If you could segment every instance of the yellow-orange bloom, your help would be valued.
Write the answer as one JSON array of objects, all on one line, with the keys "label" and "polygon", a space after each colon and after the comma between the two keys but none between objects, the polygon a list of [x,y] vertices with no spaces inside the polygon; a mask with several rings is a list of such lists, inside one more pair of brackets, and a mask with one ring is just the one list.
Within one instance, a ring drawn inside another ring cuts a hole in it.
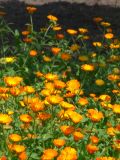
[{"label": "yellow-orange bloom", "polygon": [[61,55],[61,59],[66,61],[71,59],[71,55],[67,53],[62,53]]},{"label": "yellow-orange bloom", "polygon": [[102,119],[104,118],[103,113],[97,110],[93,109],[88,109],[88,117],[94,122],[98,122]]},{"label": "yellow-orange bloom", "polygon": [[76,142],[84,138],[84,136],[81,132],[77,131],[76,131],[72,133],[74,134],[73,135],[74,139]]},{"label": "yellow-orange bloom", "polygon": [[18,85],[22,82],[23,78],[21,77],[16,76],[14,77],[8,76],[10,77],[4,77],[4,82],[5,82],[7,86],[12,87],[14,87]]},{"label": "yellow-orange bloom", "polygon": [[105,82],[101,79],[97,79],[95,82],[96,85],[101,86],[105,84]]},{"label": "yellow-orange bloom", "polygon": [[102,21],[104,19],[101,17],[95,17],[94,16],[93,21],[97,23]]},{"label": "yellow-orange bloom", "polygon": [[54,55],[58,55],[60,53],[61,49],[61,48],[56,47],[52,47],[51,50],[51,51]]},{"label": "yellow-orange bloom", "polygon": [[21,114],[23,115],[19,115],[21,116],[19,117],[22,122],[26,123],[30,123],[32,121],[32,117],[30,115],[26,114]]},{"label": "yellow-orange bloom", "polygon": [[35,57],[37,55],[37,51],[35,50],[31,50],[29,53],[29,54],[31,57]]},{"label": "yellow-orange bloom", "polygon": [[65,145],[66,141],[63,139],[59,139],[61,138],[57,139],[54,139],[53,142],[54,145],[59,148]]},{"label": "yellow-orange bloom", "polygon": [[120,104],[114,104],[112,107],[114,113],[119,114],[120,114]]},{"label": "yellow-orange bloom", "polygon": [[22,140],[22,137],[18,134],[10,134],[9,137],[9,139],[13,141],[14,142],[18,142]]},{"label": "yellow-orange bloom", "polygon": [[89,143],[86,147],[87,150],[89,154],[92,154],[99,150],[99,148],[97,146],[90,144]]},{"label": "yellow-orange bloom", "polygon": [[14,144],[12,148],[12,150],[16,152],[18,154],[19,154],[25,151],[26,148],[24,147],[26,146]]},{"label": "yellow-orange bloom", "polygon": [[103,36],[107,39],[112,39],[114,36],[114,34],[112,33],[107,33]]},{"label": "yellow-orange bloom", "polygon": [[77,33],[77,31],[73,29],[67,29],[67,33],[69,33],[71,35],[76,35]]},{"label": "yellow-orange bloom", "polygon": [[108,22],[104,22],[104,21],[99,24],[103,25],[101,26],[108,27],[112,25]]},{"label": "yellow-orange bloom", "polygon": [[65,109],[74,110],[75,108],[75,106],[74,105],[64,101],[63,100],[60,104],[61,107]]},{"label": "yellow-orange bloom", "polygon": [[45,75],[45,78],[49,81],[53,81],[58,79],[58,75],[50,73],[49,73]]},{"label": "yellow-orange bloom", "polygon": [[47,18],[51,21],[57,21],[58,19],[58,18],[52,15],[48,15]]},{"label": "yellow-orange bloom", "polygon": [[115,81],[119,80],[120,78],[120,76],[115,74],[109,74],[108,76],[108,80]]},{"label": "yellow-orange bloom", "polygon": [[12,118],[7,114],[4,114],[0,113],[0,124],[10,124],[12,122]]},{"label": "yellow-orange bloom", "polygon": [[97,144],[99,142],[99,138],[95,136],[91,136],[90,139],[92,143]]},{"label": "yellow-orange bloom", "polygon": [[33,14],[37,9],[37,8],[29,6],[27,7],[26,8],[26,9],[29,14]]},{"label": "yellow-orange bloom", "polygon": [[88,104],[89,103],[87,99],[88,98],[80,98],[78,101],[78,103],[82,106],[84,106]]},{"label": "yellow-orange bloom", "polygon": [[93,46],[97,47],[101,47],[102,45],[102,43],[100,42],[93,42]]},{"label": "yellow-orange bloom", "polygon": [[81,61],[84,62],[89,60],[88,56],[85,55],[81,55],[77,58]]},{"label": "yellow-orange bloom", "polygon": [[27,160],[28,156],[27,158],[27,155],[25,151],[23,152],[21,152],[18,157],[19,159],[20,160]]},{"label": "yellow-orange bloom", "polygon": [[63,101],[63,98],[58,95],[52,95],[47,97],[47,101],[51,104],[55,105],[61,103],[59,102]]},{"label": "yellow-orange bloom", "polygon": [[81,34],[87,33],[88,31],[88,29],[84,28],[80,28],[78,29]]},{"label": "yellow-orange bloom", "polygon": [[66,85],[66,89],[71,92],[73,93],[77,93],[75,92],[78,91],[80,87],[80,83],[77,79],[74,79],[67,81]]},{"label": "yellow-orange bloom", "polygon": [[63,89],[66,85],[63,81],[57,80],[55,80],[54,83],[55,88],[59,89]]},{"label": "yellow-orange bloom", "polygon": [[71,126],[64,125],[60,127],[61,130],[66,136],[69,135],[74,132],[74,128],[75,127]]},{"label": "yellow-orange bloom", "polygon": [[54,149],[45,149],[43,152],[43,154],[41,158],[41,160],[51,160],[57,156],[58,154],[58,152]]},{"label": "yellow-orange bloom", "polygon": [[87,71],[93,71],[94,69],[94,65],[90,64],[92,65],[88,64],[83,64],[81,67],[82,70]]},{"label": "yellow-orange bloom", "polygon": [[70,110],[68,113],[68,114],[70,118],[74,123],[78,123],[83,119],[82,115],[81,115],[78,113],[74,111]]},{"label": "yellow-orange bloom", "polygon": [[97,160],[117,160],[113,157],[99,157],[97,158],[95,159]]},{"label": "yellow-orange bloom", "polygon": [[49,120],[47,119],[51,118],[51,114],[47,113],[43,112],[45,113],[39,113],[38,116],[39,119],[44,121],[45,120]]}]

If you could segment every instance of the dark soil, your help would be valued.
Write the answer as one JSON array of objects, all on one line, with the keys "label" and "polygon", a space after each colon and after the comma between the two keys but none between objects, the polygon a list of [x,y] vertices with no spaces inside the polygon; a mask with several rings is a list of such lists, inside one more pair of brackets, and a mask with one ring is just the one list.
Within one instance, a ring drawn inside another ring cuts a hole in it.
[{"label": "dark soil", "polygon": [[[95,17],[99,16],[104,18],[104,20],[109,22],[112,24],[113,32],[118,35],[120,35],[120,8],[115,8],[108,6],[96,6],[98,5],[92,6],[88,6],[84,4],[80,4],[74,3],[73,4],[65,2],[61,2],[57,3],[53,3],[47,4],[40,6],[35,6],[38,8],[37,12],[33,15],[34,21],[35,29],[39,30],[40,28],[41,27],[46,26],[47,22],[47,18],[45,17],[49,14],[53,14],[59,18],[59,24],[62,25],[63,29],[70,28],[76,29],[79,27],[86,27],[90,30],[91,36],[96,37],[97,37],[97,29],[92,19]],[[24,30],[25,28],[25,24],[29,22],[29,16],[26,11],[26,4],[24,3],[19,2],[16,0],[12,0],[6,3],[4,2],[0,4],[3,8],[2,10],[6,11],[7,13],[5,17],[6,22],[11,24],[9,25],[14,29],[16,28],[20,30]]]}]

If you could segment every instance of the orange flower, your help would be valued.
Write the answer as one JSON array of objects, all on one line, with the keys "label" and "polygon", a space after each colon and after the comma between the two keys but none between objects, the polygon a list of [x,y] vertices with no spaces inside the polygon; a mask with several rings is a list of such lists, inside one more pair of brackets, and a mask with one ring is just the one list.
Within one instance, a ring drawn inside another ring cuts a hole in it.
[{"label": "orange flower", "polygon": [[88,117],[94,122],[98,122],[102,119],[104,118],[103,113],[97,110],[93,109],[88,109]]},{"label": "orange flower", "polygon": [[117,160],[115,158],[111,157],[98,157],[100,158],[96,158],[96,160]]},{"label": "orange flower", "polygon": [[0,11],[0,16],[5,16],[6,14],[6,12]]},{"label": "orange flower", "polygon": [[69,33],[71,35],[76,35],[77,33],[77,31],[73,29],[67,29],[67,33]]},{"label": "orange flower", "polygon": [[19,157],[19,160],[27,160],[28,157],[27,156],[26,152],[21,152],[18,157]]},{"label": "orange flower", "polygon": [[78,101],[78,103],[82,106],[84,106],[88,104],[89,103],[87,99],[88,98],[80,98]]},{"label": "orange flower", "polygon": [[115,136],[116,134],[116,129],[112,127],[109,127],[107,130],[107,134],[111,136]]},{"label": "orange flower", "polygon": [[14,87],[18,85],[22,82],[23,78],[17,76],[13,77],[9,76],[10,77],[4,77],[4,82],[5,82],[7,86],[12,87]]},{"label": "orange flower", "polygon": [[73,44],[72,46],[71,44],[70,50],[74,51],[72,52],[79,50],[80,48],[81,47],[77,44]]},{"label": "orange flower", "polygon": [[39,71],[34,73],[36,74],[35,75],[39,78],[39,77],[43,77],[45,75]]},{"label": "orange flower", "polygon": [[115,35],[111,33],[107,33],[103,36],[107,39],[112,39],[114,36]]},{"label": "orange flower", "polygon": [[95,84],[99,86],[102,86],[106,83],[101,79],[97,79],[95,82]]},{"label": "orange flower", "polygon": [[43,102],[39,100],[39,102],[33,103],[30,104],[30,107],[33,112],[38,112],[44,110],[44,103]]},{"label": "orange flower", "polygon": [[38,118],[41,120],[49,120],[47,119],[51,118],[51,114],[47,113],[43,112],[45,113],[40,113],[38,114]]},{"label": "orange flower", "polygon": [[104,19],[100,17],[95,17],[94,19],[93,17],[93,21],[97,23],[102,21]]},{"label": "orange flower", "polygon": [[92,143],[97,144],[99,142],[99,138],[95,136],[91,136],[90,139]]},{"label": "orange flower", "polygon": [[56,38],[62,40],[60,39],[64,39],[64,34],[62,34],[58,33],[57,35],[56,33]]},{"label": "orange flower", "polygon": [[60,26],[55,26],[52,28],[54,31],[58,31],[62,29]]},{"label": "orange flower", "polygon": [[58,95],[52,95],[47,97],[47,101],[51,104],[55,105],[61,103],[59,102],[63,101],[63,98]]},{"label": "orange flower", "polygon": [[35,50],[31,50],[29,53],[29,54],[31,57],[35,57],[37,55],[37,51]]},{"label": "orange flower", "polygon": [[19,88],[15,87],[11,87],[13,88],[10,88],[10,91],[11,95],[16,96],[20,95],[21,92]]},{"label": "orange flower", "polygon": [[74,123],[79,123],[83,118],[80,114],[74,111],[70,110],[69,110],[68,114],[71,119]]},{"label": "orange flower", "polygon": [[32,39],[27,37],[22,40],[27,43],[31,43],[32,41]]},{"label": "orange flower", "polygon": [[21,145],[14,144],[12,148],[12,150],[16,152],[18,154],[19,154],[25,151],[25,146]]},{"label": "orange flower", "polygon": [[22,114],[21,116],[20,114],[20,120],[25,123],[30,123],[32,121],[32,117],[30,115],[26,114]]},{"label": "orange flower", "polygon": [[52,15],[48,15],[47,18],[51,21],[58,21],[58,18]]},{"label": "orange flower", "polygon": [[41,158],[41,160],[51,160],[57,156],[58,154],[58,152],[54,149],[45,149],[43,152],[43,154]]},{"label": "orange flower", "polygon": [[14,142],[18,142],[22,140],[22,137],[18,134],[10,134],[9,137],[9,139],[13,141]]},{"label": "orange flower", "polygon": [[74,134],[73,135],[74,139],[76,142],[84,138],[84,136],[81,132],[77,131],[76,131],[72,133]]},{"label": "orange flower", "polygon": [[71,59],[71,55],[67,53],[62,53],[61,55],[61,59],[66,61]]},{"label": "orange flower", "polygon": [[51,62],[52,60],[49,56],[45,56],[44,54],[43,59],[45,62]]},{"label": "orange flower", "polygon": [[74,93],[76,93],[77,90],[77,93],[80,87],[80,82],[77,80],[75,79],[71,79],[73,80],[69,80],[66,84],[67,89],[66,87],[66,89],[71,92]]},{"label": "orange flower", "polygon": [[93,71],[94,69],[94,65],[90,64],[83,64],[81,67],[82,70],[87,71]]},{"label": "orange flower", "polygon": [[100,24],[105,27],[108,27],[112,25],[108,22],[101,22]]},{"label": "orange flower", "polygon": [[90,144],[89,143],[86,147],[87,150],[89,154],[92,154],[99,150],[99,148],[97,146]]},{"label": "orange flower", "polygon": [[99,98],[100,100],[105,101],[111,101],[111,97],[109,95],[103,94],[104,95],[100,95]]},{"label": "orange flower", "polygon": [[38,8],[28,6],[27,8],[26,6],[26,9],[29,14],[33,14],[37,9]]},{"label": "orange flower", "polygon": [[74,127],[65,125],[64,125],[60,127],[61,130],[66,136],[69,135],[74,132]]},{"label": "orange flower", "polygon": [[53,47],[52,46],[51,51],[54,55],[58,55],[59,52],[60,54],[61,49],[57,47]]},{"label": "orange flower", "polygon": [[22,31],[22,35],[25,36],[29,35],[31,33],[28,31]]},{"label": "orange flower", "polygon": [[63,139],[54,139],[53,142],[54,145],[59,148],[65,145],[66,141]]},{"label": "orange flower", "polygon": [[0,87],[0,93],[7,93],[9,90],[9,88],[4,87]]},{"label": "orange flower", "polygon": [[120,104],[114,104],[112,107],[114,113],[119,114],[120,114]]},{"label": "orange flower", "polygon": [[120,78],[120,76],[115,74],[109,74],[108,76],[108,80],[115,81],[119,80]]},{"label": "orange flower", "polygon": [[10,124],[12,122],[12,118],[7,114],[4,114],[0,113],[0,124]]},{"label": "orange flower", "polygon": [[2,156],[1,158],[0,156],[0,160],[7,160],[7,157],[6,156]]},{"label": "orange flower", "polygon": [[35,88],[34,90],[33,86],[24,86],[23,91],[29,94],[31,94],[35,92]]},{"label": "orange flower", "polygon": [[65,147],[61,152],[60,154],[57,158],[57,160],[77,160],[78,159],[77,152],[74,148],[70,147]]},{"label": "orange flower", "polygon": [[58,79],[58,76],[55,74],[49,73],[45,75],[45,78],[49,81],[53,81]]},{"label": "orange flower", "polygon": [[63,89],[66,85],[63,81],[57,80],[55,80],[54,83],[55,88],[59,89]]}]

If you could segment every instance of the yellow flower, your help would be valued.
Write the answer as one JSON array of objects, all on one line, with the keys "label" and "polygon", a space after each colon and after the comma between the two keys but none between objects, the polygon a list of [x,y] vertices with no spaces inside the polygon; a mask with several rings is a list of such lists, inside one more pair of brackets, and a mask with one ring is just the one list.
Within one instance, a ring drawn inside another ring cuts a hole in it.
[{"label": "yellow flower", "polygon": [[8,63],[12,63],[16,61],[16,57],[7,57],[3,58],[0,58],[0,63],[3,64]]},{"label": "yellow flower", "polygon": [[73,93],[75,93],[79,91],[80,86],[80,82],[76,79],[71,79],[73,80],[69,80],[66,84],[66,88],[68,92],[69,91]]},{"label": "yellow flower", "polygon": [[55,158],[58,154],[58,152],[54,149],[45,149],[43,152],[43,154],[41,158],[41,160],[51,160]]},{"label": "yellow flower", "polygon": [[74,132],[73,133],[74,141],[76,141],[76,142],[84,138],[84,136],[81,132],[77,131],[76,131]]},{"label": "yellow flower", "polygon": [[47,101],[51,104],[55,105],[61,103],[59,102],[63,101],[63,98],[58,95],[52,95],[47,97]]},{"label": "yellow flower", "polygon": [[94,122],[98,122],[102,119],[104,118],[103,113],[97,110],[93,109],[88,109],[88,115],[87,116]]},{"label": "yellow flower", "polygon": [[96,85],[101,86],[105,84],[105,83],[102,79],[98,79],[95,81]]},{"label": "yellow flower", "polygon": [[10,77],[4,77],[4,82],[8,85],[6,86],[14,87],[20,84],[20,81],[21,83],[23,79],[21,78],[23,77],[14,76],[16,77],[12,77],[8,76]]},{"label": "yellow flower", "polygon": [[105,27],[108,27],[112,25],[108,22],[101,22],[100,24]]},{"label": "yellow flower", "polygon": [[22,122],[26,123],[30,123],[32,121],[32,117],[30,115],[26,114],[21,114],[20,117],[19,117]]},{"label": "yellow flower", "polygon": [[93,46],[97,47],[101,47],[102,45],[102,43],[100,42],[93,42]]},{"label": "yellow flower", "polygon": [[21,145],[14,144],[12,148],[12,150],[16,152],[18,154],[19,154],[25,151],[25,146]]},{"label": "yellow flower", "polygon": [[46,62],[51,62],[51,58],[47,56],[43,56],[43,60]]},{"label": "yellow flower", "polygon": [[49,73],[45,75],[45,78],[49,81],[53,81],[58,79],[58,76],[55,74]]},{"label": "yellow flower", "polygon": [[54,31],[58,31],[62,29],[63,28],[59,26],[55,26],[52,28]]},{"label": "yellow flower", "polygon": [[115,35],[111,33],[107,33],[103,36],[107,39],[112,39],[114,36]]},{"label": "yellow flower", "polygon": [[87,71],[93,71],[94,69],[94,65],[90,64],[92,65],[88,64],[83,64],[81,67],[82,70]]},{"label": "yellow flower", "polygon": [[83,118],[80,114],[74,111],[70,110],[69,109],[68,114],[71,120],[75,123],[79,123]]},{"label": "yellow flower", "polygon": [[66,85],[63,81],[57,80],[55,80],[54,83],[55,88],[59,89],[63,89]]},{"label": "yellow flower", "polygon": [[4,114],[0,113],[0,124],[8,124],[12,122],[12,119],[8,114]]},{"label": "yellow flower", "polygon": [[61,107],[65,109],[74,110],[75,108],[75,106],[74,105],[64,101],[63,100],[60,104]]},{"label": "yellow flower", "polygon": [[48,15],[47,18],[51,21],[58,21],[58,18],[52,15]]},{"label": "yellow flower", "polygon": [[88,31],[88,29],[84,28],[80,28],[78,29],[81,34],[87,33]]},{"label": "yellow flower", "polygon": [[77,31],[73,29],[67,29],[67,33],[69,33],[71,35],[76,35],[77,33]]},{"label": "yellow flower", "polygon": [[63,139],[59,139],[61,138],[57,139],[54,139],[53,142],[54,145],[59,148],[65,145],[66,141]]},{"label": "yellow flower", "polygon": [[120,114],[120,104],[114,104],[112,107],[114,113],[119,114]]},{"label": "yellow flower", "polygon": [[88,98],[80,98],[78,101],[78,103],[82,106],[84,106],[88,104],[89,103],[87,99]]},{"label": "yellow flower", "polygon": [[14,142],[18,142],[22,140],[22,137],[18,134],[10,134],[9,137],[9,139],[13,141]]}]

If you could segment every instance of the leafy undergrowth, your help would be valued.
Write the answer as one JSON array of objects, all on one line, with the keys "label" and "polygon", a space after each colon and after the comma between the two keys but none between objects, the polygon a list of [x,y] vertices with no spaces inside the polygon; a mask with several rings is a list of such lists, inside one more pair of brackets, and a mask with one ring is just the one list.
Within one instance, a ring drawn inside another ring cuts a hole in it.
[{"label": "leafy undergrowth", "polygon": [[[102,35],[101,40],[96,42],[91,42],[88,29],[86,28],[78,28],[78,30],[68,29],[63,33],[62,28],[58,23],[58,18],[52,15],[47,15],[48,23],[48,27],[42,28],[37,33],[34,29],[32,15],[38,9],[34,7],[27,7],[26,9],[30,17],[30,22],[27,26],[26,30],[21,33],[16,29],[15,31],[11,30],[8,25],[4,22],[3,18],[4,12],[0,12],[1,16],[1,22],[0,39],[1,43],[0,74],[0,138],[1,142],[0,149],[0,155],[2,160],[38,160],[36,159],[45,160],[119,160],[120,158],[120,95],[120,41],[113,33],[111,26],[111,24],[100,17],[95,17],[93,20],[96,27]],[[8,39],[9,35],[11,38],[11,43]]]}]

